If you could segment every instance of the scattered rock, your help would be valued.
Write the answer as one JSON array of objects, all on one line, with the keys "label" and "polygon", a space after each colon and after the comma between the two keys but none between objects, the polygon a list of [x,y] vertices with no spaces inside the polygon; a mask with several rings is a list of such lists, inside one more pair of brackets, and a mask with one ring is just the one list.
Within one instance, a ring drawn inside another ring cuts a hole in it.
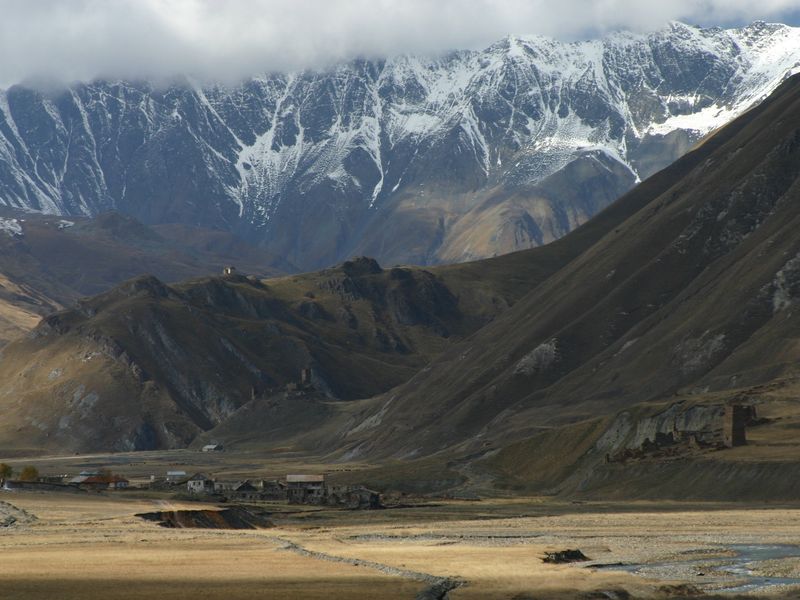
[{"label": "scattered rock", "polygon": [[552,339],[539,345],[519,360],[514,369],[514,374],[528,376],[537,374],[545,371],[555,363],[559,359],[557,340]]},{"label": "scattered rock", "polygon": [[578,549],[569,549],[565,550],[552,552],[546,552],[542,561],[546,563],[558,564],[567,563],[587,561],[590,560]]}]

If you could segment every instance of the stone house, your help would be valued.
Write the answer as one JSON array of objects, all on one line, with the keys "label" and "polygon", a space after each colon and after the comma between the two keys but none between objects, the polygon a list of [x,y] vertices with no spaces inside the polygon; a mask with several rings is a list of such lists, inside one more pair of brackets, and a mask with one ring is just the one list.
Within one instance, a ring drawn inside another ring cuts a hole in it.
[{"label": "stone house", "polygon": [[258,488],[251,484],[249,480],[246,480],[234,486],[230,494],[231,497],[238,500],[251,501],[257,501],[261,500],[261,494]]},{"label": "stone house", "polygon": [[333,506],[339,506],[356,509],[375,509],[383,507],[380,493],[366,488],[362,486],[331,486],[326,488],[325,501],[324,503]]},{"label": "stone house", "polygon": [[217,493],[224,493],[233,491],[234,489],[241,482],[231,481],[216,480],[214,483],[214,491]]},{"label": "stone house", "polygon": [[299,475],[291,474],[286,476],[287,495],[287,499],[290,504],[324,504],[326,492],[324,475]]},{"label": "stone house", "polygon": [[187,482],[187,491],[192,494],[213,494],[215,490],[214,481],[201,473],[197,473],[190,478]]},{"label": "stone house", "polygon": [[267,501],[277,501],[286,500],[287,496],[286,486],[283,482],[275,480],[263,480],[256,483],[256,485],[260,490],[261,499]]}]

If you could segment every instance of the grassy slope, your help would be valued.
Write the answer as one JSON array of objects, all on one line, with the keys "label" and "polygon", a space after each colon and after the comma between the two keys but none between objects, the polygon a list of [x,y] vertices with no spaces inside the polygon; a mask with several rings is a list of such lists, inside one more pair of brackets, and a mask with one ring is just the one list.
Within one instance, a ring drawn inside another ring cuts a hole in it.
[{"label": "grassy slope", "polygon": [[318,389],[329,396],[347,400],[372,396],[404,382],[457,339],[465,338],[511,304],[557,263],[542,269],[517,254],[504,269],[490,269],[491,275],[474,286],[467,266],[447,268],[438,276],[417,267],[382,270],[374,261],[358,260],[321,272],[260,281],[243,277],[195,279],[169,288],[153,277],[141,277],[46,319],[29,338],[7,346],[0,364],[0,399],[7,411],[0,428],[3,446],[21,451],[43,446],[62,449],[114,448],[119,449],[184,445],[202,431],[220,424],[247,404],[227,428],[226,436],[254,437],[253,424],[259,417],[274,429],[280,424],[282,439],[329,413],[323,398],[278,402],[272,397],[311,366]]},{"label": "grassy slope", "polygon": [[[476,335],[442,355],[426,372],[365,408],[361,420],[369,425],[348,436],[350,447],[367,456],[415,456],[461,445],[462,452],[479,452],[532,436],[530,451],[546,442],[538,433],[598,415],[609,415],[639,402],[708,390],[744,389],[784,376],[793,377],[797,356],[798,320],[792,307],[796,276],[791,260],[800,250],[797,211],[800,115],[800,79],[788,81],[770,100],[733,123],[677,163],[648,180],[584,227],[553,244],[553,252],[579,246],[580,254]],[[558,459],[546,468],[555,473],[577,460],[571,447],[558,446],[573,435],[569,429],[555,429],[552,437],[559,443],[550,449]],[[539,347],[544,358],[525,371],[518,368],[521,360]],[[585,251],[581,237],[600,229],[600,240]],[[629,218],[620,224],[611,218],[622,210]],[[555,353],[547,359],[546,345],[554,340]],[[506,454],[507,464],[515,465],[520,457]]]},{"label": "grassy slope", "polygon": [[[422,269],[415,268],[358,274],[354,280],[339,269],[271,279],[262,284],[207,278],[186,282],[163,294],[149,289],[161,283],[144,280],[140,290],[135,283],[83,303],[81,308],[55,317],[59,327],[42,326],[43,335],[7,347],[0,373],[18,374],[0,387],[0,399],[10,410],[0,426],[3,444],[23,452],[46,446],[53,448],[120,448],[183,444],[236,413],[232,422],[211,433],[264,445],[263,428],[247,431],[249,421],[270,423],[272,430],[283,427],[274,443],[291,438],[336,413],[342,413],[312,439],[315,447],[335,439],[340,423],[350,421],[365,403],[325,408],[321,402],[305,408],[306,420],[299,420],[291,408],[263,408],[264,398],[248,404],[253,387],[263,394],[296,379],[300,369],[313,363],[337,397],[351,399],[371,396],[404,382],[455,342],[473,334],[579,254],[635,209],[635,204],[620,203],[574,233],[572,244],[557,243],[478,262]],[[92,261],[82,246],[79,254],[88,263],[113,265],[118,258],[111,252],[99,253],[108,260]],[[99,395],[101,404],[81,413],[85,395]],[[243,354],[239,356],[213,342],[225,338]],[[117,216],[106,226],[116,238],[120,224]],[[118,424],[98,438],[97,428],[108,427],[109,419]],[[211,416],[195,405],[214,405]],[[152,265],[137,255],[133,264]],[[64,233],[46,230],[48,240]],[[249,366],[242,372],[242,355]],[[100,268],[103,281],[107,281],[106,271]],[[146,237],[164,237],[148,231]]]},{"label": "grassy slope", "polygon": [[[753,478],[766,462],[784,462],[798,448],[789,441],[797,418],[790,396],[765,401],[759,386],[780,377],[793,381],[799,322],[792,308],[800,276],[791,260],[800,250],[795,202],[800,165],[800,80],[790,80],[765,104],[732,123],[674,165],[651,178],[575,232],[548,246],[479,262],[429,269],[375,270],[368,261],[356,261],[336,269],[266,281],[203,279],[168,289],[149,279],[130,284],[49,322],[38,339],[10,347],[1,369],[21,369],[22,383],[0,390],[17,431],[6,425],[5,438],[64,448],[54,420],[59,404],[74,395],[78,382],[92,381],[101,398],[112,401],[101,414],[144,416],[174,426],[158,443],[179,446],[206,429],[261,448],[290,441],[293,447],[338,452],[340,456],[404,459],[446,452],[400,469],[388,462],[372,474],[376,481],[400,481],[423,466],[433,486],[460,484],[464,471],[516,490],[639,490],[650,468],[648,488],[662,495],[688,477],[701,482],[722,463],[735,463],[725,485],[697,486],[699,496],[753,488]],[[761,402],[780,419],[757,430],[752,448],[696,457],[685,471],[679,465],[641,466],[614,473],[588,454],[619,410],[645,416],[655,409],[641,401],[719,403],[742,397]],[[383,396],[350,403],[333,402],[320,396],[272,394],[311,364],[325,389],[346,400],[369,396],[408,381]],[[50,383],[54,365],[94,356],[97,339],[120,345],[66,380]],[[139,392],[140,405],[131,401],[130,387],[117,395],[112,386],[126,378]],[[781,467],[770,473],[772,489],[788,472]],[[88,432],[76,437],[69,431],[71,448],[87,443]],[[104,431],[101,421],[89,419],[93,431]],[[131,362],[144,374],[131,378]],[[33,367],[22,368],[34,354],[38,358]],[[128,423],[127,432],[126,444],[136,436]],[[113,439],[91,440],[108,448]],[[757,463],[749,475],[743,463]],[[630,475],[630,488],[619,483]]]}]

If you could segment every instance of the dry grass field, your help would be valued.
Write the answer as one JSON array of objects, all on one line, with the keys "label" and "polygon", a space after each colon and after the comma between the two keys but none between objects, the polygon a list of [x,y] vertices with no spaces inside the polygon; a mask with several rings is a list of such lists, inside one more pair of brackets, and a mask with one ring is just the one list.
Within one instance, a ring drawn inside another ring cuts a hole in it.
[{"label": "dry grass field", "polygon": [[[18,599],[157,598],[162,599],[271,598],[415,598],[438,577],[456,579],[464,584],[450,592],[451,600],[484,599],[673,598],[692,591],[692,585],[714,598],[716,589],[734,587],[736,576],[703,573],[687,559],[726,557],[726,547],[737,544],[797,544],[800,540],[800,510],[794,508],[636,503],[626,505],[558,503],[537,498],[432,503],[411,508],[376,511],[343,511],[272,504],[274,528],[249,531],[225,530],[167,529],[134,516],[140,511],[190,509],[208,505],[112,495],[4,493],[0,499],[36,517],[0,530],[0,598]],[[591,562],[551,566],[540,561],[545,551],[580,548]],[[800,576],[800,557],[765,562],[755,568],[773,575]],[[612,568],[595,568],[602,563],[644,564],[643,576]],[[772,587],[755,590],[760,597],[798,597],[787,587]],[[664,565],[648,574],[647,565]]]},{"label": "dry grass field", "polygon": [[[2,498],[38,517],[32,524],[11,527],[0,534],[0,597],[21,600],[50,598],[62,600],[101,598],[144,599],[300,598],[371,598],[375,595],[387,598],[413,598],[423,584],[352,566],[306,558],[282,549],[285,545],[272,530],[246,531],[168,530],[135,517],[135,513],[167,507],[164,501],[133,501],[111,498],[29,494],[6,494]],[[189,508],[193,505],[169,504],[174,509]]]}]

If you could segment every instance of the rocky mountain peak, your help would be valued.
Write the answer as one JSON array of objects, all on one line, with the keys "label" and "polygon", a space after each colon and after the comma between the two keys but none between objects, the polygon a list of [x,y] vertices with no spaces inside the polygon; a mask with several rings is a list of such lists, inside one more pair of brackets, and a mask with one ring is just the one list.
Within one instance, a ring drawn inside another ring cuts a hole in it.
[{"label": "rocky mountain peak", "polygon": [[[486,198],[535,186],[588,153],[600,149],[629,173],[609,183],[606,191],[627,188],[673,161],[704,136],[762,99],[800,65],[800,29],[758,22],[740,29],[703,29],[675,22],[651,34],[615,33],[601,39],[569,43],[536,36],[509,36],[481,51],[458,51],[439,57],[400,56],[377,61],[357,60],[326,70],[255,76],[237,85],[202,85],[186,77],[160,88],[147,82],[97,81],[45,92],[19,85],[0,92],[0,204],[59,215],[96,215],[114,209],[149,224],[178,223],[222,228],[259,243],[303,269],[327,266],[354,255],[374,255],[383,263],[424,263],[497,254],[532,245],[537,227],[548,239],[560,235],[551,225],[557,213],[575,213],[574,225],[589,219],[587,192],[550,189],[546,193],[517,207],[531,224],[515,243],[497,234],[512,224],[485,211]],[[486,239],[505,239],[473,246],[459,235],[467,225]]]}]

